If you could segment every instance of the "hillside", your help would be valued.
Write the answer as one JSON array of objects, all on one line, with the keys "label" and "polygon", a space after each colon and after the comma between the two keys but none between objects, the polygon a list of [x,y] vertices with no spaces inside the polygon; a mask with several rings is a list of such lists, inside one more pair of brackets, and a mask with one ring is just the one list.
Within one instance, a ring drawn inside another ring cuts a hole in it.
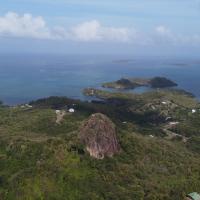
[{"label": "hillside", "polygon": [[178,85],[174,82],[164,77],[155,77],[153,78],[122,78],[119,80],[112,82],[104,83],[103,82],[102,87],[106,88],[121,89],[134,89],[138,87],[144,86],[146,87],[157,88],[161,88],[174,87]]},{"label": "hillside", "polygon": [[[0,113],[0,199],[33,200],[37,199],[102,200],[132,200],[151,200],[155,199],[160,200],[182,199],[190,192],[200,192],[200,158],[199,154],[200,136],[200,121],[199,102],[192,96],[182,91],[172,90],[165,90],[135,95],[128,93],[112,93],[93,89],[92,94],[100,97],[104,101],[84,102],[63,97],[52,97],[32,102],[28,105],[12,107],[1,106]],[[86,120],[94,113],[101,113],[110,118],[116,127],[116,132],[120,148],[120,153],[100,160],[90,156],[85,147],[78,137]],[[66,114],[60,123],[56,123],[56,110],[65,110]],[[180,122],[176,126],[167,127],[175,136],[169,137],[164,130],[170,122]],[[69,113],[68,109],[74,107],[75,113]],[[184,136],[187,140],[183,141]]]}]

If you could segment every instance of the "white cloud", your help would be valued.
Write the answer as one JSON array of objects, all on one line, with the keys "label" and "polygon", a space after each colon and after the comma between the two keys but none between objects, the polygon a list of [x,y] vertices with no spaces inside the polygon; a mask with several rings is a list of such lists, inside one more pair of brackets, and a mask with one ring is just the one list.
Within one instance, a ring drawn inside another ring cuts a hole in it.
[{"label": "white cloud", "polygon": [[153,36],[155,43],[166,44],[164,43],[171,44],[176,44],[178,42],[179,38],[178,38],[179,36],[171,31],[169,28],[163,25],[159,25],[161,26],[157,26],[154,31],[154,35]]},{"label": "white cloud", "polygon": [[175,32],[174,32],[165,26],[163,25],[161,25],[155,28],[155,34],[153,35],[154,41],[154,43],[173,45],[190,45],[194,46],[195,45],[199,45],[200,43],[200,35],[196,34],[192,35],[185,35],[179,34]]},{"label": "white cloud", "polygon": [[129,30],[126,28],[122,28],[106,27],[102,26],[97,20],[93,20],[91,21],[85,22],[76,26],[71,29],[71,35],[73,39],[83,41],[101,41],[106,40],[121,41],[126,42],[124,41],[129,41]]},{"label": "white cloud", "polygon": [[159,26],[155,28],[155,29],[158,34],[166,36],[167,34],[167,36],[170,35],[171,35],[171,30],[166,27],[162,25]]},{"label": "white cloud", "polygon": [[121,42],[125,42],[129,43],[133,45],[161,45],[159,44],[174,45],[186,44],[193,45],[200,45],[200,34],[188,35],[181,35],[172,31],[164,25],[156,26],[153,30],[146,33],[142,31],[135,30],[134,28],[118,27],[106,26],[102,25],[99,21],[95,20],[87,21],[69,28],[59,26],[55,27],[49,27],[43,18],[44,17],[39,16],[35,17],[30,14],[26,14],[20,15],[13,12],[9,12],[4,16],[0,17],[0,36],[9,37],[23,37],[39,39],[69,40],[85,42]]},{"label": "white cloud", "polygon": [[51,35],[49,30],[43,18],[39,16],[40,17],[34,17],[30,14],[25,14],[21,16],[16,13],[12,12],[10,12],[5,15],[6,16],[0,17],[0,35],[5,36],[24,37],[28,37],[39,38],[43,39],[44,38],[51,38]]},{"label": "white cloud", "polygon": [[101,39],[101,35],[99,33],[100,28],[101,30],[101,26],[99,22],[95,20],[89,22],[85,22],[76,26],[71,29],[71,36],[75,39],[77,39],[83,41],[90,41],[99,40]]},{"label": "white cloud", "polygon": [[13,12],[9,12],[4,16],[0,18],[0,36],[19,37],[26,37],[40,39],[71,39],[81,41],[101,41],[105,40],[122,41],[129,41],[129,33],[128,29],[124,28],[105,27],[101,25],[98,21],[94,20],[83,23],[68,29],[61,27],[55,27],[51,28],[47,26],[45,20],[41,16],[37,17],[34,17],[30,14],[25,14],[21,16]]},{"label": "white cloud", "polygon": [[109,27],[111,28],[106,27],[102,27],[101,33],[102,31],[102,37],[105,38],[112,40],[117,41],[127,42],[130,41],[132,36],[133,36],[133,32],[132,32],[127,28],[119,28]]}]

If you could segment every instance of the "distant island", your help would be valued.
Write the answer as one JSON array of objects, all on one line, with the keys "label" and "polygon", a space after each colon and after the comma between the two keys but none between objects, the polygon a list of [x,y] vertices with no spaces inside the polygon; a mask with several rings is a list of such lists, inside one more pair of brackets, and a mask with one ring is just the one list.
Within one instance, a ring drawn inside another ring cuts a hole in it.
[{"label": "distant island", "polygon": [[103,82],[102,87],[106,88],[121,89],[134,89],[138,87],[145,86],[145,87],[158,88],[162,88],[173,87],[178,86],[178,84],[169,79],[168,79],[164,77],[155,77],[153,78],[122,78],[119,80],[112,82],[104,83]]}]

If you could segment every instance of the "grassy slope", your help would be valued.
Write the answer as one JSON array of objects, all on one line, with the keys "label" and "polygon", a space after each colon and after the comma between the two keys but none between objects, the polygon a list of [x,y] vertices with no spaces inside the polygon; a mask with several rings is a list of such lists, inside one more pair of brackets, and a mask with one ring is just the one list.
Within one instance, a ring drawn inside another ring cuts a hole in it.
[{"label": "grassy slope", "polygon": [[[134,128],[128,124],[124,125],[117,123],[118,136],[121,146],[121,153],[112,158],[108,158],[104,160],[96,160],[89,157],[87,153],[83,153],[83,148],[79,143],[77,139],[78,130],[82,121],[87,118],[88,113],[82,112],[78,112],[72,115],[66,115],[62,124],[58,126],[55,122],[55,111],[48,108],[36,108],[28,110],[20,108],[0,108],[0,199],[32,200],[39,199],[62,199],[77,200],[85,199],[90,200],[116,199],[127,200],[132,199],[137,200],[141,199],[150,200],[182,199],[185,194],[194,191],[200,191],[200,163],[199,152],[194,148],[188,148],[188,145],[178,141],[170,141],[160,138],[150,138],[134,132]],[[198,140],[194,147],[198,147]]]}]

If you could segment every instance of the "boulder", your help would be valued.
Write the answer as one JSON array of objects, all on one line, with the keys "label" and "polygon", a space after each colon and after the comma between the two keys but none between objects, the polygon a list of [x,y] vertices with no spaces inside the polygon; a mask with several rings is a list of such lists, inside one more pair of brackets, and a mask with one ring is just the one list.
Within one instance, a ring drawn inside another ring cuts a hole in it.
[{"label": "boulder", "polygon": [[120,148],[119,144],[118,143],[116,135],[116,131],[114,123],[106,116],[102,114],[98,113],[90,116],[88,120],[85,121],[81,127],[80,132],[80,137],[81,143],[85,145],[87,150],[91,156],[98,159],[102,159],[105,157],[111,157],[115,154],[119,152]]}]

